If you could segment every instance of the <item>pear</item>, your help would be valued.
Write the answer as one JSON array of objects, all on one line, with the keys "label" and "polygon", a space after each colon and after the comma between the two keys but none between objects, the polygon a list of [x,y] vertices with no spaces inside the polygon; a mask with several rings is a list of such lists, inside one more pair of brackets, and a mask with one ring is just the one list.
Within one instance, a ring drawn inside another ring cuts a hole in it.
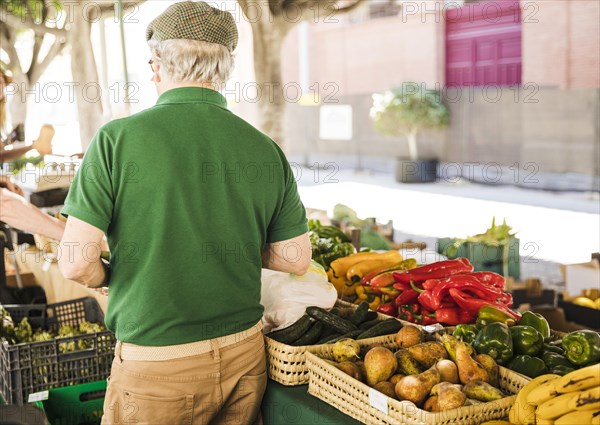
[{"label": "pear", "polygon": [[463,386],[463,391],[466,397],[484,402],[494,401],[505,397],[504,393],[502,391],[486,382],[480,381],[473,381]]},{"label": "pear", "polygon": [[382,393],[391,398],[396,399],[397,399],[397,397],[395,391],[395,385],[388,381],[382,381],[375,384],[374,389]]},{"label": "pear", "polygon": [[495,360],[490,356],[486,354],[478,354],[474,359],[481,364],[487,371],[489,375],[489,383],[495,387],[499,387],[499,367]]},{"label": "pear", "polygon": [[366,381],[368,385],[373,386],[379,382],[386,381],[397,371],[398,364],[396,357],[389,349],[382,347],[375,347],[368,351],[364,359],[364,364],[366,372]]},{"label": "pear", "polygon": [[410,375],[401,379],[396,383],[395,390],[399,400],[408,400],[419,406],[428,396],[433,387],[440,382],[440,375],[436,368],[432,367],[426,371],[417,375]]},{"label": "pear", "polygon": [[345,338],[336,342],[333,347],[333,357],[336,362],[341,362],[349,360],[351,361],[359,358],[360,346],[356,340],[348,338]]},{"label": "pear", "polygon": [[347,374],[360,381],[362,381],[362,375],[360,371],[360,369],[358,365],[352,362],[348,361],[344,361],[337,364],[337,368],[341,370]]},{"label": "pear", "polygon": [[472,358],[466,343],[459,341],[456,345],[456,365],[457,365],[460,382],[464,385],[477,380],[488,382],[489,380],[489,374],[483,366]]}]

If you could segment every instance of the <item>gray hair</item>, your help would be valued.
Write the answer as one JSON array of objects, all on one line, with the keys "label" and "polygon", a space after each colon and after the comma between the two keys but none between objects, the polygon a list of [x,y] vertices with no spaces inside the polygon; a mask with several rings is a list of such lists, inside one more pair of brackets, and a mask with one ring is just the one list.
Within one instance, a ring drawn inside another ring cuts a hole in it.
[{"label": "gray hair", "polygon": [[161,64],[161,77],[177,82],[211,83],[219,87],[225,84],[229,78],[234,66],[234,58],[227,48],[223,45],[201,41],[184,39],[177,39],[158,41],[152,39],[148,41],[153,54]]}]

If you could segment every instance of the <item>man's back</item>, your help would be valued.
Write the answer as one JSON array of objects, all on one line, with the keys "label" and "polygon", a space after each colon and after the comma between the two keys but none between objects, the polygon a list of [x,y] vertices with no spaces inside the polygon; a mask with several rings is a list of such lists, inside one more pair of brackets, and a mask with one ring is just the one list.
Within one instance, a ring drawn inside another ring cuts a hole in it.
[{"label": "man's back", "polygon": [[306,231],[305,216],[295,190],[294,177],[280,149],[266,136],[227,110],[224,98],[214,90],[187,86],[165,92],[154,107],[128,118],[112,122],[101,130],[88,151],[82,172],[73,184],[77,187],[81,180],[94,179],[94,185],[87,184],[84,191],[76,190],[77,199],[67,201],[65,212],[81,217],[80,204],[89,190],[101,192],[87,195],[96,202],[88,221],[106,231],[112,252],[109,310],[105,321],[120,341],[143,345],[173,345],[213,338],[238,332],[249,328],[260,320],[263,309],[260,303],[261,252],[265,244],[292,238]]}]

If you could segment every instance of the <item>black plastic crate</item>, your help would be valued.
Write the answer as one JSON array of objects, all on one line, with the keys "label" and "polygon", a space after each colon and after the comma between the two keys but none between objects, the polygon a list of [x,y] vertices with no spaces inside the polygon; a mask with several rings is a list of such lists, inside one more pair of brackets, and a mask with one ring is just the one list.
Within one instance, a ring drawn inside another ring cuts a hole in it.
[{"label": "black plastic crate", "polygon": [[[11,345],[3,338],[0,347],[0,393],[6,403],[21,405],[28,402],[29,394],[44,390],[106,379],[109,375],[116,341],[114,334],[108,330],[100,332],[45,341]],[[96,323],[103,323],[104,316],[96,300],[92,298],[84,298],[75,300],[45,305],[5,305],[6,310],[10,313],[16,325],[23,317],[27,317],[34,331],[39,328],[50,329],[56,332],[61,325],[77,326],[84,320]],[[63,344],[72,345],[79,350],[61,353]]]}]

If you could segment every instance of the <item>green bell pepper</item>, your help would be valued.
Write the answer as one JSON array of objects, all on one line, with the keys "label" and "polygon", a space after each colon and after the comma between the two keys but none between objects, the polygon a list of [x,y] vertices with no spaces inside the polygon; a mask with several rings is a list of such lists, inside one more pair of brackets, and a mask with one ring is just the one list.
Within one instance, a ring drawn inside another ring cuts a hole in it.
[{"label": "green bell pepper", "polygon": [[472,344],[478,354],[489,354],[499,365],[505,365],[513,356],[513,343],[510,331],[507,325],[503,323],[498,322],[492,323],[484,327],[480,330]]},{"label": "green bell pepper", "polygon": [[596,363],[600,362],[600,335],[596,332],[589,330],[578,330],[570,333],[563,338],[562,343],[562,347],[565,351],[565,355],[570,362],[578,366]]},{"label": "green bell pepper", "polygon": [[548,369],[543,360],[539,358],[526,355],[517,355],[508,363],[507,367],[512,370],[519,373],[532,378],[548,373]]},{"label": "green bell pepper", "polygon": [[556,366],[563,366],[572,368],[575,366],[564,356],[556,353],[550,352],[543,352],[542,359],[546,365],[549,370]]},{"label": "green bell pepper", "polygon": [[559,346],[551,345],[553,344],[544,343],[542,350],[544,352],[551,352],[563,355],[565,354],[564,350]]},{"label": "green bell pepper", "polygon": [[535,356],[542,351],[543,344],[543,337],[537,330],[530,326],[524,326],[518,325],[510,328],[513,345],[513,354]]},{"label": "green bell pepper", "polygon": [[561,376],[563,376],[575,370],[576,369],[571,366],[557,365],[552,368],[548,369],[550,374],[555,374]]},{"label": "green bell pepper", "polygon": [[475,325],[458,324],[455,329],[452,335],[460,340],[465,342],[471,344],[477,335],[479,331]]},{"label": "green bell pepper", "polygon": [[479,309],[477,318],[476,322],[476,326],[480,329],[492,323],[503,323],[511,326],[515,324],[515,320],[511,316],[504,312],[495,308],[491,305],[486,305]]},{"label": "green bell pepper", "polygon": [[517,323],[517,325],[530,326],[532,327],[542,334],[542,337],[545,339],[550,337],[550,328],[549,324],[545,318],[540,314],[529,311],[525,311],[522,315],[521,319]]}]

